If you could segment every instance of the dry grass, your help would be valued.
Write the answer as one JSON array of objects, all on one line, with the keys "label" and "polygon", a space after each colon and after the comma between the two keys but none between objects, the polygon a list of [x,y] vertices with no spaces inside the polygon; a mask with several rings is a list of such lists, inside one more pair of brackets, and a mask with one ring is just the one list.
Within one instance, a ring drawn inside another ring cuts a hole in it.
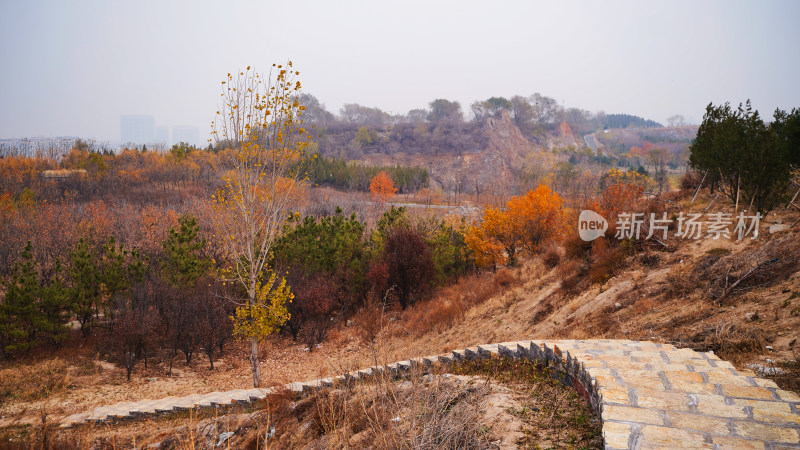
[{"label": "dry grass", "polygon": [[507,288],[516,283],[518,279],[512,270],[508,268],[502,268],[495,273],[493,282],[496,287],[503,288]]},{"label": "dry grass", "polygon": [[593,243],[584,241],[577,233],[571,233],[564,239],[563,245],[565,256],[569,259],[586,259]]},{"label": "dry grass", "polygon": [[[145,370],[143,365],[137,366],[130,382],[126,382],[124,370],[98,356],[94,349],[95,343],[77,336],[59,349],[57,359],[43,352],[9,362],[0,363],[0,390],[3,396],[0,405],[0,427],[27,424],[36,426],[40,423],[39,413],[44,408],[53,420],[66,415],[120,402],[223,391],[251,387],[252,381],[249,368],[247,343],[234,341],[225,346],[225,352],[215,359],[215,370],[209,370],[208,361],[203,358],[194,358],[191,364],[175,363],[172,377],[168,375],[168,358],[161,354],[152,355]],[[265,380],[277,384],[329,376],[332,370],[326,361],[345,358],[364,348],[358,341],[349,339],[356,327],[352,327],[335,331],[326,343],[312,353],[303,350],[305,346],[292,342],[291,338],[279,335],[272,336],[261,344],[262,373]]]},{"label": "dry grass", "polygon": [[401,382],[394,382],[384,376],[378,378],[376,383],[364,384],[323,390],[300,402],[313,405],[297,407],[311,409],[310,419],[312,423],[307,438],[311,441],[324,442],[325,447],[342,448],[350,446],[361,448],[426,448],[473,449],[490,448],[489,441],[479,426],[478,413],[488,392],[487,385],[479,383],[466,383],[461,380],[429,375],[416,374]]},{"label": "dry grass", "polygon": [[44,361],[41,365],[34,366],[23,364],[16,365],[0,370],[0,407],[9,401],[31,402],[48,398],[61,393],[67,389],[71,381],[71,377],[68,371],[69,363],[59,358]]},{"label": "dry grass", "polygon": [[362,342],[367,344],[374,345],[385,325],[388,318],[385,304],[377,302],[372,302],[366,305],[353,316],[352,323],[356,328],[356,333]]},{"label": "dry grass", "polygon": [[401,326],[396,328],[398,334],[409,333],[419,336],[431,331],[440,331],[452,327],[457,320],[461,319],[470,308],[481,304],[519,283],[519,278],[511,269],[503,268],[494,274],[488,273],[474,274],[463,277],[456,284],[442,288],[433,299],[415,304],[403,312],[400,322]]},{"label": "dry grass", "polygon": [[729,322],[722,322],[714,326],[710,326],[705,328],[691,339],[690,346],[698,351],[713,351],[722,358],[736,363],[740,363],[755,354],[763,351],[765,343],[765,336],[760,328],[753,326],[746,326]]},{"label": "dry grass", "polygon": [[503,406],[513,416],[521,422],[521,434],[515,444],[523,448],[601,448],[601,422],[594,414],[587,403],[571,388],[565,386],[554,377],[549,368],[530,361],[502,358],[487,359],[460,363],[452,369],[454,373],[483,376],[495,383],[510,388],[513,393],[511,401]]},{"label": "dry grass", "polygon": [[589,268],[589,281],[593,284],[602,284],[608,281],[625,258],[623,254],[618,247],[610,246],[606,239],[601,238],[594,241],[591,252],[591,264]]},{"label": "dry grass", "polygon": [[665,289],[665,299],[668,300],[678,298],[684,298],[689,296],[697,289],[698,285],[694,271],[694,269],[688,265],[683,265],[683,266],[673,269],[670,276],[670,282]]},{"label": "dry grass", "polygon": [[776,239],[762,245],[720,258],[703,276],[710,281],[708,291],[712,298],[720,300],[729,295],[739,295],[759,287],[769,286],[777,281],[784,279],[796,271],[800,261],[800,244],[794,236],[780,239]]},{"label": "dry grass", "polygon": [[573,260],[568,260],[557,267],[557,274],[559,281],[559,290],[566,296],[573,296],[581,292],[586,288],[585,275],[587,268],[585,261]]},{"label": "dry grass", "polygon": [[[212,410],[191,411],[150,419],[68,430],[54,430],[44,448],[148,448],[153,445],[163,448],[189,449],[200,448],[377,448],[396,449],[417,448],[478,449],[540,446],[559,448],[600,448],[600,423],[575,391],[554,379],[546,368],[525,360],[493,359],[488,361],[462,362],[436,373],[416,372],[399,379],[384,375],[367,382],[344,384],[316,391],[303,399],[287,392],[274,395],[254,405],[233,406],[224,411]],[[21,441],[25,437],[39,449],[42,437],[28,434],[14,436]]]},{"label": "dry grass", "polygon": [[682,265],[672,270],[664,298],[671,299],[691,296],[696,292],[701,292],[703,296],[712,300],[718,305],[732,302],[737,298],[756,289],[768,287],[786,279],[794,273],[800,265],[800,244],[793,235],[775,239],[760,245],[755,245],[739,251],[716,247],[707,250],[697,258],[695,263]]},{"label": "dry grass", "polygon": [[542,256],[542,261],[547,269],[552,269],[558,266],[561,261],[561,253],[558,247],[554,245],[551,245],[546,248]]},{"label": "dry grass", "polygon": [[778,367],[782,370],[776,372],[772,375],[768,375],[768,377],[774,380],[781,389],[788,390],[796,392],[800,392],[800,354],[795,350],[793,359],[781,362]]}]

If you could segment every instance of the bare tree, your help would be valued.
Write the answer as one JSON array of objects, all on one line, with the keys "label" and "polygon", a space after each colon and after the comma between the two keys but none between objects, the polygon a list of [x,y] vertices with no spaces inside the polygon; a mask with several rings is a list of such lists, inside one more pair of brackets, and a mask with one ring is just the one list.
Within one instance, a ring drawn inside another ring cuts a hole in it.
[{"label": "bare tree", "polygon": [[666,173],[666,164],[670,156],[669,150],[665,148],[651,148],[647,155],[648,160],[652,166],[655,174],[655,179],[659,186],[659,195],[663,192],[667,180]]},{"label": "bare tree", "polygon": [[550,125],[555,124],[561,112],[561,108],[556,100],[552,98],[544,96],[538,93],[534,93],[529,99],[529,101],[533,106],[534,115],[539,125]]},{"label": "bare tree", "polygon": [[230,312],[225,301],[221,298],[214,295],[209,295],[198,304],[196,325],[198,343],[201,345],[201,350],[205,353],[209,360],[210,368],[214,369],[214,359],[215,355],[221,354],[224,344],[231,335],[232,329],[229,318]]},{"label": "bare tree", "polygon": [[126,377],[129,382],[134,366],[146,356],[146,352],[152,343],[158,321],[157,313],[149,308],[134,308],[120,312],[110,325],[106,344],[109,350],[126,369]]},{"label": "bare tree", "polygon": [[685,121],[684,116],[677,114],[678,115],[673,115],[668,118],[667,120],[668,126],[672,127],[685,125]]}]

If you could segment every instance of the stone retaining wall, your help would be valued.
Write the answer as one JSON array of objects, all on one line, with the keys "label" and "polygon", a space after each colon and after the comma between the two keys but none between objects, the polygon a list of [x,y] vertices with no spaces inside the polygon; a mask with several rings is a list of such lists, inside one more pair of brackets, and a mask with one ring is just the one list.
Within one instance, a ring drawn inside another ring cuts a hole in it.
[{"label": "stone retaining wall", "polygon": [[[481,345],[441,355],[422,357],[369,368],[330,378],[288,384],[282,388],[302,393],[342,383],[366,381],[379,374],[403,375],[428,367],[446,365],[458,360],[496,357],[525,358],[542,361],[555,369],[557,376],[584,396],[603,423],[603,442],[606,449],[671,448],[750,448],[757,449],[800,448],[800,398],[795,393],[779,389],[773,381],[758,378],[750,371],[737,371],[729,362],[721,360],[712,353],[699,353],[689,349],[678,349],[671,345],[648,342],[620,340],[537,340]],[[274,389],[249,389],[137,402],[126,402],[63,418],[60,423],[66,427],[89,421],[109,421],[195,408],[229,405],[233,402],[249,402],[266,398]]]}]

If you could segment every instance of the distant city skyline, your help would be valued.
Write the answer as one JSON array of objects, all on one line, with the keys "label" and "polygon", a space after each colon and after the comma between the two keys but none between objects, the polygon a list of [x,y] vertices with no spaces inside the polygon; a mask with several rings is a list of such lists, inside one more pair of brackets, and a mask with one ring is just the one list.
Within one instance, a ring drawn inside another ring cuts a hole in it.
[{"label": "distant city skyline", "polygon": [[126,114],[120,116],[119,137],[118,145],[123,146],[132,144],[137,146],[148,145],[156,145],[161,144],[168,147],[181,142],[196,146],[202,146],[199,129],[193,126],[179,125],[172,126],[172,132],[170,135],[170,126],[157,123],[155,116],[143,114]]},{"label": "distant city skyline", "polygon": [[130,143],[137,145],[155,144],[155,120],[153,116],[149,115],[122,115],[120,118],[120,143],[124,145]]},{"label": "distant city skyline", "polygon": [[788,0],[747,1],[743,0],[647,0],[504,1],[494,6],[478,0],[407,1],[403,2],[314,1],[282,2],[183,0],[123,2],[34,0],[0,2],[0,59],[8,69],[0,72],[0,138],[67,136],[116,142],[119,136],[119,116],[138,111],[157,117],[156,126],[195,126],[201,146],[206,144],[218,105],[220,84],[227,74],[251,66],[263,73],[291,58],[300,74],[304,92],[314,95],[334,114],[346,103],[356,103],[400,115],[440,98],[457,101],[467,113],[472,102],[498,96],[542,94],[556,99],[559,104],[595,112],[626,113],[663,123],[677,113],[698,124],[708,103],[737,103],[747,100],[768,120],[776,108],[800,107],[800,85],[794,81],[800,67],[800,29],[795,23],[800,14],[800,2]]}]

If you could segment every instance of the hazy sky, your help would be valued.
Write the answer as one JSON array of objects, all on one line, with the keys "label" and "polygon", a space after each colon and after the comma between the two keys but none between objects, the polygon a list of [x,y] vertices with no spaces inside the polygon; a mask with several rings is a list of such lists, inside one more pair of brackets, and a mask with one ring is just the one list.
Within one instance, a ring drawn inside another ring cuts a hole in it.
[{"label": "hazy sky", "polygon": [[67,135],[118,141],[120,114],[155,115],[156,125],[194,125],[205,138],[216,109],[220,83],[228,73],[250,65],[263,70],[290,57],[299,71],[305,92],[313,94],[334,113],[345,103],[356,103],[398,113],[425,106],[436,97],[460,101],[466,113],[472,101],[495,96],[530,95],[537,91],[569,106],[610,113],[624,112],[663,122],[673,113],[699,123],[706,103],[750,100],[768,118],[774,109],[800,107],[800,1],[531,1],[281,1],[72,1],[0,0],[0,138]]}]

